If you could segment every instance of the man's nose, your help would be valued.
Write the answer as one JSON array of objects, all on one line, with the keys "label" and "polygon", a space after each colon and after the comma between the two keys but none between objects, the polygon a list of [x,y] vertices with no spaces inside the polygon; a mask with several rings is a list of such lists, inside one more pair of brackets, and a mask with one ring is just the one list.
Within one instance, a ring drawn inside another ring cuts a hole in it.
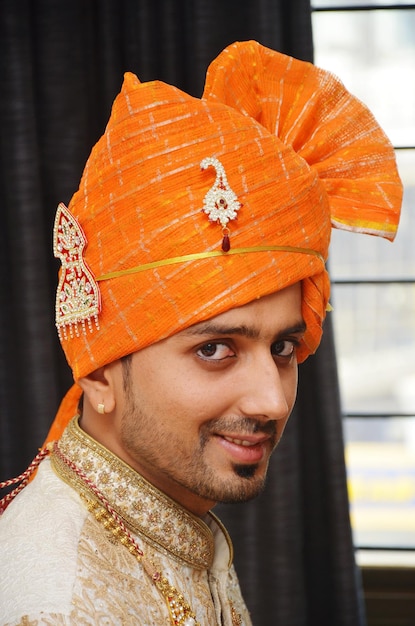
[{"label": "man's nose", "polygon": [[296,367],[288,371],[280,371],[271,354],[254,359],[246,369],[241,383],[240,410],[246,417],[254,417],[258,419],[275,420],[285,419],[289,416],[296,393],[297,381],[297,372]]}]

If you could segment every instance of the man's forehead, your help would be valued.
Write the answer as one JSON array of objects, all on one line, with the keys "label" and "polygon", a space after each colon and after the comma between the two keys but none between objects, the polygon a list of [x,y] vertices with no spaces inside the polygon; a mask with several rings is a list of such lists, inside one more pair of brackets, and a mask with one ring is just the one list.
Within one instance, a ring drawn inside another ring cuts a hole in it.
[{"label": "man's forehead", "polygon": [[306,328],[301,312],[301,283],[296,284],[267,296],[259,298],[244,305],[232,308],[225,312],[197,323],[179,333],[187,336],[207,334],[242,334],[246,336],[258,336],[263,328],[267,327],[273,332],[292,327],[293,332],[304,332]]}]

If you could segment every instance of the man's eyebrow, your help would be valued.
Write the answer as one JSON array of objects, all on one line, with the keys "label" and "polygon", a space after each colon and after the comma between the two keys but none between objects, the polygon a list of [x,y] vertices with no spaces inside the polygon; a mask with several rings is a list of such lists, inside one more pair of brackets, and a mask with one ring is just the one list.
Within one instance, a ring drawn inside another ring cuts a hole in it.
[{"label": "man's eyebrow", "polygon": [[[195,325],[183,331],[183,334],[190,336],[199,336],[203,335],[216,336],[226,336],[237,335],[252,339],[258,339],[261,333],[257,328],[244,325],[230,326],[219,324],[212,322],[207,322]],[[291,335],[303,334],[306,330],[306,325],[304,321],[301,321],[291,326],[280,330],[276,335],[277,337]]]}]

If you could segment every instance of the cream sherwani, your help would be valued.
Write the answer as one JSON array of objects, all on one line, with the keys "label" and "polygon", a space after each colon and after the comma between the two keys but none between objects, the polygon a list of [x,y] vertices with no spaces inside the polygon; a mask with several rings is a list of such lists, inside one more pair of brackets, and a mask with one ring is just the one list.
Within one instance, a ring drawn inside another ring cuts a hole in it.
[{"label": "cream sherwani", "polygon": [[[0,624],[35,626],[39,624],[139,626],[166,625],[171,624],[168,607],[164,598],[135,556],[88,510],[82,497],[83,488],[56,456],[42,462],[35,478],[9,506],[0,518]],[[232,563],[232,546],[227,533],[215,516],[209,514],[204,521],[192,515],[152,486],[138,474],[84,433],[74,419],[69,425],[59,443],[60,449],[99,489],[124,522],[147,559],[157,567],[174,587],[184,595],[201,626],[249,626],[251,622],[242,598]]]}]

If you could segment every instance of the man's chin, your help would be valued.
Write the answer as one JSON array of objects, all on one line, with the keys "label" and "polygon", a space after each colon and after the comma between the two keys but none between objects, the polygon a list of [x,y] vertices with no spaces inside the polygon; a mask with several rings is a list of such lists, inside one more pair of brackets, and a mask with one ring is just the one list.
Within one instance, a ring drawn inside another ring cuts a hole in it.
[{"label": "man's chin", "polygon": [[235,465],[233,469],[236,476],[240,479],[236,485],[220,498],[220,502],[225,504],[246,502],[255,498],[263,491],[265,484],[265,476],[257,476],[258,469],[258,465]]}]

